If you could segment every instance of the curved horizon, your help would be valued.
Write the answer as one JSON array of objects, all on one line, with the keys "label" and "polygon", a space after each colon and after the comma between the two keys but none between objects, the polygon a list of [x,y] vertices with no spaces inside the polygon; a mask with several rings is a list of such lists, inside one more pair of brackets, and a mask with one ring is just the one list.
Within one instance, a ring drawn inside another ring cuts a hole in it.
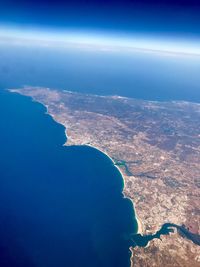
[{"label": "curved horizon", "polygon": [[103,51],[116,52],[125,51],[129,52],[137,50],[160,53],[164,53],[178,55],[193,55],[200,56],[200,44],[198,39],[189,39],[191,40],[176,38],[172,38],[157,35],[141,34],[136,33],[134,34],[123,34],[119,32],[107,31],[96,31],[73,29],[68,29],[64,30],[43,28],[42,30],[37,28],[23,27],[0,25],[0,44],[7,43],[14,45],[32,45],[54,47],[60,47],[65,48],[70,47],[82,49],[88,48]]}]

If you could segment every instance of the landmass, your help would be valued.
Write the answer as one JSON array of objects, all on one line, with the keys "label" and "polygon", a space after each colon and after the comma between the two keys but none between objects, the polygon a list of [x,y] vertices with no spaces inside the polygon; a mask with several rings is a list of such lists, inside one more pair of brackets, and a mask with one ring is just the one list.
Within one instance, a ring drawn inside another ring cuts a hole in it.
[{"label": "landmass", "polygon": [[[110,156],[123,175],[124,179],[124,195],[132,200],[136,209],[138,219],[141,226],[136,237],[149,236],[150,240],[141,247],[134,243],[136,235],[133,239],[131,250],[132,254],[131,262],[132,266],[153,267],[179,267],[200,266],[200,247],[198,246],[200,230],[200,209],[199,205],[200,193],[200,104],[181,101],[162,102],[148,101],[116,96],[101,96],[71,92],[38,87],[24,87],[24,88],[10,90],[30,97],[46,106],[50,115],[58,122],[66,127],[67,145],[90,145],[96,147]],[[164,233],[161,241],[159,236]]]}]

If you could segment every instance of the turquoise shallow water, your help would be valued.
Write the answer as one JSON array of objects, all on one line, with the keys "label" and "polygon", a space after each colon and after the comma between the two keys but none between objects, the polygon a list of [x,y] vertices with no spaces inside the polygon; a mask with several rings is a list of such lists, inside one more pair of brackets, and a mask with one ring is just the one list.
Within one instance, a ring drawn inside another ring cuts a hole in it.
[{"label": "turquoise shallow water", "polygon": [[136,222],[131,201],[123,198],[122,192],[123,186],[123,180],[118,170],[107,156],[95,149],[83,146],[71,147],[65,147],[61,145],[65,142],[64,127],[54,122],[51,117],[45,114],[45,108],[40,104],[31,102],[30,98],[4,92],[0,92],[0,123],[1,127],[0,136],[1,147],[0,156],[0,263],[2,267],[11,266],[15,267],[66,266],[72,267],[85,266],[121,266],[125,267],[130,265],[129,236],[136,231]]}]

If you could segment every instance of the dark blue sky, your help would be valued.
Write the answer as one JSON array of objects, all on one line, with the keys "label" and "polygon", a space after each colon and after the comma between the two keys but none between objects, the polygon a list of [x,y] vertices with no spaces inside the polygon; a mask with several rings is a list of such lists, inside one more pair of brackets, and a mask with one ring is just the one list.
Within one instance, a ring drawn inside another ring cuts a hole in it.
[{"label": "dark blue sky", "polygon": [[0,2],[0,24],[13,24],[43,27],[69,28],[99,30],[107,30],[137,33],[147,33],[160,34],[168,36],[200,37],[200,1],[196,0],[162,0],[150,0],[114,1],[106,0],[97,1],[93,0],[71,1],[72,2],[59,0],[55,1],[39,0],[8,0]]}]

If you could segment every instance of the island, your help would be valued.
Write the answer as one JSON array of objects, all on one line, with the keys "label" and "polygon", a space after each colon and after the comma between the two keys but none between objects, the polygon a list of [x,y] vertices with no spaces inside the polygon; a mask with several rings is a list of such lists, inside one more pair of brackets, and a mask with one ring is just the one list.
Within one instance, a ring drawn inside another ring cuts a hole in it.
[{"label": "island", "polygon": [[[124,179],[124,195],[133,201],[136,210],[139,228],[137,235],[133,239],[131,246],[132,256],[131,260],[132,266],[159,267],[177,267],[200,266],[200,249],[199,245],[200,217],[200,208],[199,204],[200,194],[200,104],[181,101],[160,102],[135,99],[117,96],[103,96],[78,93],[66,90],[58,90],[46,88],[27,86],[23,88],[9,90],[31,97],[35,101],[39,102],[46,106],[49,114],[58,122],[65,126],[67,139],[66,146],[75,145],[86,145],[95,147],[108,155],[122,174]],[[151,242],[147,242],[142,246],[134,245],[135,241],[142,236],[148,237]]]}]

